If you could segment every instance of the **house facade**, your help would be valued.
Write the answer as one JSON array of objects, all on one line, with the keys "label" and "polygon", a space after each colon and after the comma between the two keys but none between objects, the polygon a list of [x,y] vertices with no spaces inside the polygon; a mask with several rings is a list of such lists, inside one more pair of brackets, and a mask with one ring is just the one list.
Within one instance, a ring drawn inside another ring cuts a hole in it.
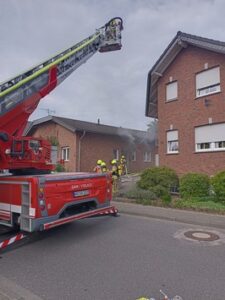
[{"label": "house facade", "polygon": [[225,169],[225,43],[180,32],[178,33],[152,68],[148,75],[146,106],[146,116],[152,117],[158,119],[158,143],[159,165],[167,166],[173,168],[180,175],[190,172],[199,172],[211,175]]},{"label": "house facade", "polygon": [[53,144],[57,145],[57,160],[63,162],[66,171],[81,171],[88,172],[92,171],[98,159],[104,160],[110,169],[110,162],[113,158],[120,159],[121,155],[125,155],[127,160],[128,172],[138,172],[155,165],[155,143],[151,141],[148,133],[144,131],[135,130],[105,125],[98,123],[93,123],[53,116],[50,116],[33,121],[26,131],[26,135],[50,140]]}]

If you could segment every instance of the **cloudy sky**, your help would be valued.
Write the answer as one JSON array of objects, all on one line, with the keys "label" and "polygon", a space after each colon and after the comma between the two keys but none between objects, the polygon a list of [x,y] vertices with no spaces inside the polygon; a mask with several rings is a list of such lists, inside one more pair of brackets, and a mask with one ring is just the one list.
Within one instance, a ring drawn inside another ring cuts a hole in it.
[{"label": "cloudy sky", "polygon": [[146,85],[148,72],[164,50],[179,30],[188,33],[225,41],[225,20],[224,16],[225,8],[225,1],[221,0],[102,0],[0,0],[0,82],[16,75],[80,41],[95,32],[95,29],[100,27],[113,17],[122,17],[124,21],[124,29],[122,37],[123,47],[121,51],[101,54],[97,53],[78,69],[48,96],[41,100],[37,110],[31,115],[31,120],[48,115],[47,110],[54,111],[55,115],[93,122],[100,118],[102,124],[145,130],[152,119],[145,117]]}]

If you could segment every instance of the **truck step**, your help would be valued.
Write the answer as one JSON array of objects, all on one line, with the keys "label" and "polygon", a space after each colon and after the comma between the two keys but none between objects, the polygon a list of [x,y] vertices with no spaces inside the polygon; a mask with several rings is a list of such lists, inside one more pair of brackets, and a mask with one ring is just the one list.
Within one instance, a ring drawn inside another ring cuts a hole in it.
[{"label": "truck step", "polygon": [[118,212],[118,211],[114,206],[110,206],[104,208],[96,209],[82,213],[74,215],[74,216],[67,217],[50,222],[43,225],[43,230],[47,230],[67,223],[74,222],[72,221],[83,219],[96,216],[107,215],[112,215],[116,216]]}]

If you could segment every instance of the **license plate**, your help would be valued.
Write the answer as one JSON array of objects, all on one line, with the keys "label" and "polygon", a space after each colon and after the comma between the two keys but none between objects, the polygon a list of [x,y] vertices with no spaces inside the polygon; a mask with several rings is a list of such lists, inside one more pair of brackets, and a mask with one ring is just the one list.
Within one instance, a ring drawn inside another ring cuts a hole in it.
[{"label": "license plate", "polygon": [[89,190],[83,190],[81,191],[77,191],[73,192],[73,196],[76,197],[86,196],[89,195]]}]

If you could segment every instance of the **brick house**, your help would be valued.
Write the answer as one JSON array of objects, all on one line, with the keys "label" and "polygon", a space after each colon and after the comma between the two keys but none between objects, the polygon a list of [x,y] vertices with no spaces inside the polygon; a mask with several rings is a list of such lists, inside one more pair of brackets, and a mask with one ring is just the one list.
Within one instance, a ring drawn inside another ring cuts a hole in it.
[{"label": "brick house", "polygon": [[152,117],[158,119],[158,137],[159,165],[165,165],[174,169],[180,175],[189,172],[200,172],[212,175],[221,170],[225,170],[225,42],[221,42],[184,33],[179,31],[149,72],[147,83],[146,112],[146,116]]},{"label": "brick house", "polygon": [[154,165],[155,154],[154,147],[154,142],[151,142],[148,132],[104,125],[99,123],[93,123],[53,116],[49,116],[31,122],[25,133],[26,135],[48,139],[57,141],[58,155],[58,161],[63,160],[67,171],[92,171],[98,159],[102,159],[106,162],[108,167],[110,167],[109,163],[114,158],[119,159],[123,153],[127,157],[128,172],[137,172]]}]

